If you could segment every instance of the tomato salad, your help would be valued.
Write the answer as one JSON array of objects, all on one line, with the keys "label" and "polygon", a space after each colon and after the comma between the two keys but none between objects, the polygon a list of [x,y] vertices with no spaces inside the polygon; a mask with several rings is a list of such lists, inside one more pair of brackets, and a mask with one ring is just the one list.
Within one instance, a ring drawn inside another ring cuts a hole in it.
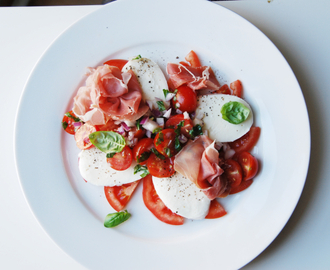
[{"label": "tomato salad", "polygon": [[63,130],[74,136],[77,146],[82,151],[79,155],[79,170],[86,182],[103,187],[106,199],[116,212],[108,215],[104,223],[104,227],[115,227],[128,219],[131,215],[125,209],[138,185],[143,181],[143,190],[142,194],[145,205],[158,220],[173,225],[182,225],[185,219],[212,219],[219,218],[228,214],[220,202],[221,198],[243,191],[251,185],[258,171],[258,161],[250,152],[258,141],[260,134],[260,127],[254,126],[252,109],[243,98],[243,84],[238,80],[228,84],[220,85],[210,66],[203,66],[195,51],[190,51],[183,62],[167,64],[166,77],[156,63],[149,59],[138,56],[129,60],[113,59],[90,71],[85,86],[81,87],[74,99],[74,108],[65,114],[62,121]]}]

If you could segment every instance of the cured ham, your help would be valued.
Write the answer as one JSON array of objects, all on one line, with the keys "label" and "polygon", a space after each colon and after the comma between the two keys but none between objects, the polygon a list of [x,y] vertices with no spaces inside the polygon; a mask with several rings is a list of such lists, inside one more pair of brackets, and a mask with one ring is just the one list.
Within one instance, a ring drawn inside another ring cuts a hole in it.
[{"label": "cured ham", "polygon": [[147,112],[149,108],[142,100],[142,91],[138,81],[134,73],[130,70],[123,73],[116,67],[107,65],[103,65],[93,69],[86,81],[86,86],[81,87],[74,99],[74,103],[73,112],[84,121],[92,125],[104,125],[107,121],[110,118],[118,120],[128,120],[133,121],[139,118]]},{"label": "cured ham", "polygon": [[189,142],[176,156],[174,164],[174,169],[178,172],[186,177],[195,184],[198,188],[202,189],[209,199],[212,200],[221,195],[225,191],[227,183],[226,178],[220,179],[223,172],[219,165],[219,155],[217,150],[215,149],[214,144],[211,139],[204,135],[202,135],[193,141]]},{"label": "cured ham", "polygon": [[220,89],[220,84],[216,78],[214,73],[211,67],[207,66],[195,67],[191,67],[191,66],[173,63],[167,63],[167,72],[175,88],[176,88],[186,83],[191,89],[196,90],[206,89],[214,91]]}]

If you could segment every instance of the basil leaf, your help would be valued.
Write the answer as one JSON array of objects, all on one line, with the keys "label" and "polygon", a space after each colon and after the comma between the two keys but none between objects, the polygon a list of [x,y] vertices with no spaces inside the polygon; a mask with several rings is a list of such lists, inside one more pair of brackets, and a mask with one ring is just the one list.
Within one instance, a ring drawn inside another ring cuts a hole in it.
[{"label": "basil leaf", "polygon": [[170,159],[171,155],[172,157],[170,149],[168,148],[164,148],[166,154]]},{"label": "basil leaf", "polygon": [[104,221],[104,226],[108,228],[112,228],[116,226],[117,226],[130,218],[131,214],[127,212],[127,210],[120,212],[112,213],[107,215]]},{"label": "basil leaf", "polygon": [[152,133],[156,134],[162,130],[164,128],[161,127],[159,127],[155,129]]},{"label": "basil leaf", "polygon": [[65,120],[63,123],[62,121],[62,126],[65,131],[68,126],[68,124]]},{"label": "basil leaf", "polygon": [[166,109],[164,104],[163,101],[158,101],[156,102],[160,111],[165,111]]},{"label": "basil leaf", "polygon": [[180,151],[182,147],[181,148],[181,144],[177,135],[175,138],[175,149],[178,153]]},{"label": "basil leaf", "polygon": [[198,124],[194,126],[192,130],[189,131],[189,135],[193,137],[193,138],[198,136],[203,135],[202,127]]},{"label": "basil leaf", "polygon": [[224,104],[221,109],[222,118],[227,121],[233,124],[239,124],[245,121],[249,115],[250,111],[246,106],[239,102],[235,101],[231,101]]},{"label": "basil leaf", "polygon": [[103,152],[108,153],[117,153],[122,151],[126,144],[126,142],[124,138],[119,134],[115,132],[111,131],[98,131],[90,134],[89,137],[90,140],[93,145]]},{"label": "basil leaf", "polygon": [[159,132],[157,140],[155,144],[157,146],[163,142],[164,140],[164,134],[161,132]]},{"label": "basil leaf", "polygon": [[177,124],[177,126],[175,130],[175,132],[177,136],[180,135],[181,131],[181,127],[185,126],[184,125],[184,120],[183,120],[178,123],[180,124]]},{"label": "basil leaf", "polygon": [[145,152],[138,156],[137,157],[136,159],[137,163],[140,163],[147,160],[149,157],[151,153],[152,152],[145,151],[147,152]]},{"label": "basil leaf", "polygon": [[152,148],[151,151],[152,152],[159,158],[163,160],[166,158],[161,154],[154,148]]},{"label": "basil leaf", "polygon": [[167,94],[171,92],[170,91],[166,89],[163,89],[164,96],[166,99]]},{"label": "basil leaf", "polygon": [[73,116],[70,112],[66,112],[68,113],[65,113],[65,117],[66,116],[74,120],[74,122],[80,122],[81,121],[80,118]]},{"label": "basil leaf", "polygon": [[138,55],[138,56],[132,59],[133,60],[137,60],[142,58],[141,55]]},{"label": "basil leaf", "polygon": [[135,166],[134,169],[134,174],[138,174],[136,173],[141,172],[143,173],[140,175],[142,178],[148,175],[149,173],[149,172],[146,166],[143,166],[139,164]]},{"label": "basil leaf", "polygon": [[113,156],[117,153],[113,152],[112,153],[108,153],[106,154],[106,158],[113,158]]}]

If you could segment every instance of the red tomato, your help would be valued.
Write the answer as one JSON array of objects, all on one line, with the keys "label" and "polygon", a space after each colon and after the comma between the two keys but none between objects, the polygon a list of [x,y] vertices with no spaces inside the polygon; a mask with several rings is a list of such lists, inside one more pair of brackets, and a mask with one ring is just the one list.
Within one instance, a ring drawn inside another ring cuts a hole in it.
[{"label": "red tomato", "polygon": [[260,127],[251,127],[248,133],[247,133],[240,138],[236,140],[233,142],[229,143],[230,147],[235,150],[236,154],[238,154],[245,151],[249,151],[254,147],[258,140],[260,135],[261,130]]},{"label": "red tomato", "polygon": [[231,94],[231,90],[229,88],[227,84],[225,84],[221,86],[219,90],[218,90],[213,93],[222,94],[229,94],[229,95]]},{"label": "red tomato", "polygon": [[163,158],[158,157],[153,153],[152,153],[147,161],[147,167],[151,175],[157,177],[161,178],[168,177],[172,176],[175,172],[174,167],[174,157],[170,158],[166,158],[162,159]]},{"label": "red tomato", "polygon": [[234,194],[242,191],[248,188],[253,182],[252,178],[251,180],[244,181],[243,180],[239,186],[231,188],[231,190],[229,194]]},{"label": "red tomato", "polygon": [[132,130],[130,131],[135,132],[134,137],[138,139],[142,139],[145,135],[146,133],[145,129],[141,129],[143,128],[138,129],[135,127],[134,129],[134,127],[130,129]]},{"label": "red tomato", "polygon": [[137,161],[140,165],[144,165],[146,164],[151,152],[151,149],[154,148],[154,140],[151,138],[145,138],[143,139],[142,139],[134,146],[133,151],[133,156],[136,162]]},{"label": "red tomato", "polygon": [[73,111],[70,111],[67,113],[73,116],[73,118],[65,115],[64,116],[62,120],[62,125],[65,131],[70,134],[75,134],[75,129],[74,123],[77,122],[74,118],[77,118]]},{"label": "red tomato", "polygon": [[109,163],[112,168],[118,171],[122,171],[127,169],[131,166],[133,158],[132,150],[126,145],[121,152],[114,154],[112,158],[107,158],[107,162]]},{"label": "red tomato", "polygon": [[196,92],[187,86],[183,85],[179,87],[178,86],[177,91],[177,92],[174,98],[173,96],[172,103],[173,107],[178,109],[183,112],[187,111],[185,112],[191,113],[195,111],[197,107],[197,96]]},{"label": "red tomato", "polygon": [[201,67],[201,64],[199,59],[196,53],[192,50],[191,50],[185,58],[186,61],[190,63],[191,67]]},{"label": "red tomato", "polygon": [[170,157],[174,156],[177,152],[175,148],[175,142],[176,134],[174,129],[164,129],[157,133],[154,140],[154,144],[157,151],[166,157]]},{"label": "red tomato", "polygon": [[117,186],[111,187],[105,186],[104,189],[105,195],[107,200],[112,207],[118,212],[124,209],[125,207],[128,203],[133,193],[138,185],[140,181],[140,180],[131,183],[125,184],[121,186]]},{"label": "red tomato", "polygon": [[119,127],[119,125],[116,125],[114,120],[108,120],[108,122],[106,124],[102,125],[98,125],[96,126],[98,130],[103,131],[113,131]]},{"label": "red tomato", "polygon": [[237,80],[233,82],[230,85],[230,87],[233,91],[233,95],[234,95],[241,98],[242,96],[242,82],[241,84],[240,80]]},{"label": "red tomato", "polygon": [[84,124],[76,130],[74,137],[77,145],[79,149],[85,150],[90,148],[94,146],[93,145],[90,141],[89,139],[89,135],[94,132],[98,131],[98,129],[96,127],[85,123],[86,124]]},{"label": "red tomato", "polygon": [[129,60],[119,59],[112,59],[107,61],[103,64],[111,65],[109,66],[115,66],[119,68],[121,70],[128,61]]},{"label": "red tomato", "polygon": [[232,159],[228,159],[225,161],[224,170],[225,174],[230,182],[230,186],[232,187],[236,187],[240,185],[241,181],[242,181],[243,175],[242,169],[239,163]]},{"label": "red tomato", "polygon": [[243,152],[239,154],[237,158],[238,163],[240,164],[243,170],[243,180],[249,180],[251,179],[257,174],[258,170],[258,163],[257,159],[248,152]]},{"label": "red tomato", "polygon": [[215,199],[213,201],[212,199],[210,206],[209,211],[205,219],[212,219],[219,218],[227,214],[227,213],[221,204]]},{"label": "red tomato", "polygon": [[159,197],[155,190],[152,180],[152,176],[148,174],[143,180],[143,200],[146,206],[157,219],[168,224],[175,225],[182,225],[184,222],[184,218],[174,213],[169,209],[167,208]]},{"label": "red tomato", "polygon": [[176,129],[178,124],[182,121],[184,121],[184,123],[180,130],[180,133],[184,135],[185,137],[189,138],[191,137],[189,133],[193,128],[193,121],[190,119],[184,119],[184,115],[183,114],[179,114],[171,117],[167,120],[165,124],[165,128],[169,128],[174,127],[174,129]]}]

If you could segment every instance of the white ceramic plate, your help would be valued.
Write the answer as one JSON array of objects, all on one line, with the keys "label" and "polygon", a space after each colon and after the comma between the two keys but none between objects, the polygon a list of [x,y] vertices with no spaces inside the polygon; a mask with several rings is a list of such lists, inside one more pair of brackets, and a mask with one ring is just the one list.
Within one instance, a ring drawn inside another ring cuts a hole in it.
[{"label": "white ceramic plate", "polygon": [[[32,73],[22,96],[17,117],[15,146],[17,166],[23,190],[36,217],[47,232],[61,248],[83,265],[92,269],[151,269],[211,269],[215,267],[223,269],[237,269],[249,262],[267,247],[286,224],[296,205],[303,187],[308,167],[310,148],[310,134],[308,116],[302,93],[294,75],[280,52],[258,29],[236,14],[211,2],[196,0],[119,0],[100,9],[79,21],[62,34],[49,48],[40,60]],[[159,63],[163,69],[168,61],[181,61],[191,49],[196,51],[204,64],[212,66],[221,83],[227,83],[240,78],[244,86],[244,96],[254,110],[255,124],[262,128],[261,138],[253,151],[260,161],[260,171],[253,184],[248,190],[221,200],[229,214],[217,220],[188,221],[182,226],[177,227],[161,223],[143,206],[140,186],[128,207],[133,217],[117,229],[107,229],[103,227],[104,216],[113,211],[106,201],[102,188],[85,183],[79,175],[77,165],[77,150],[73,137],[66,134],[61,127],[62,115],[71,108],[73,95],[83,82],[86,67],[94,67],[111,58],[126,58],[140,54]]]}]

